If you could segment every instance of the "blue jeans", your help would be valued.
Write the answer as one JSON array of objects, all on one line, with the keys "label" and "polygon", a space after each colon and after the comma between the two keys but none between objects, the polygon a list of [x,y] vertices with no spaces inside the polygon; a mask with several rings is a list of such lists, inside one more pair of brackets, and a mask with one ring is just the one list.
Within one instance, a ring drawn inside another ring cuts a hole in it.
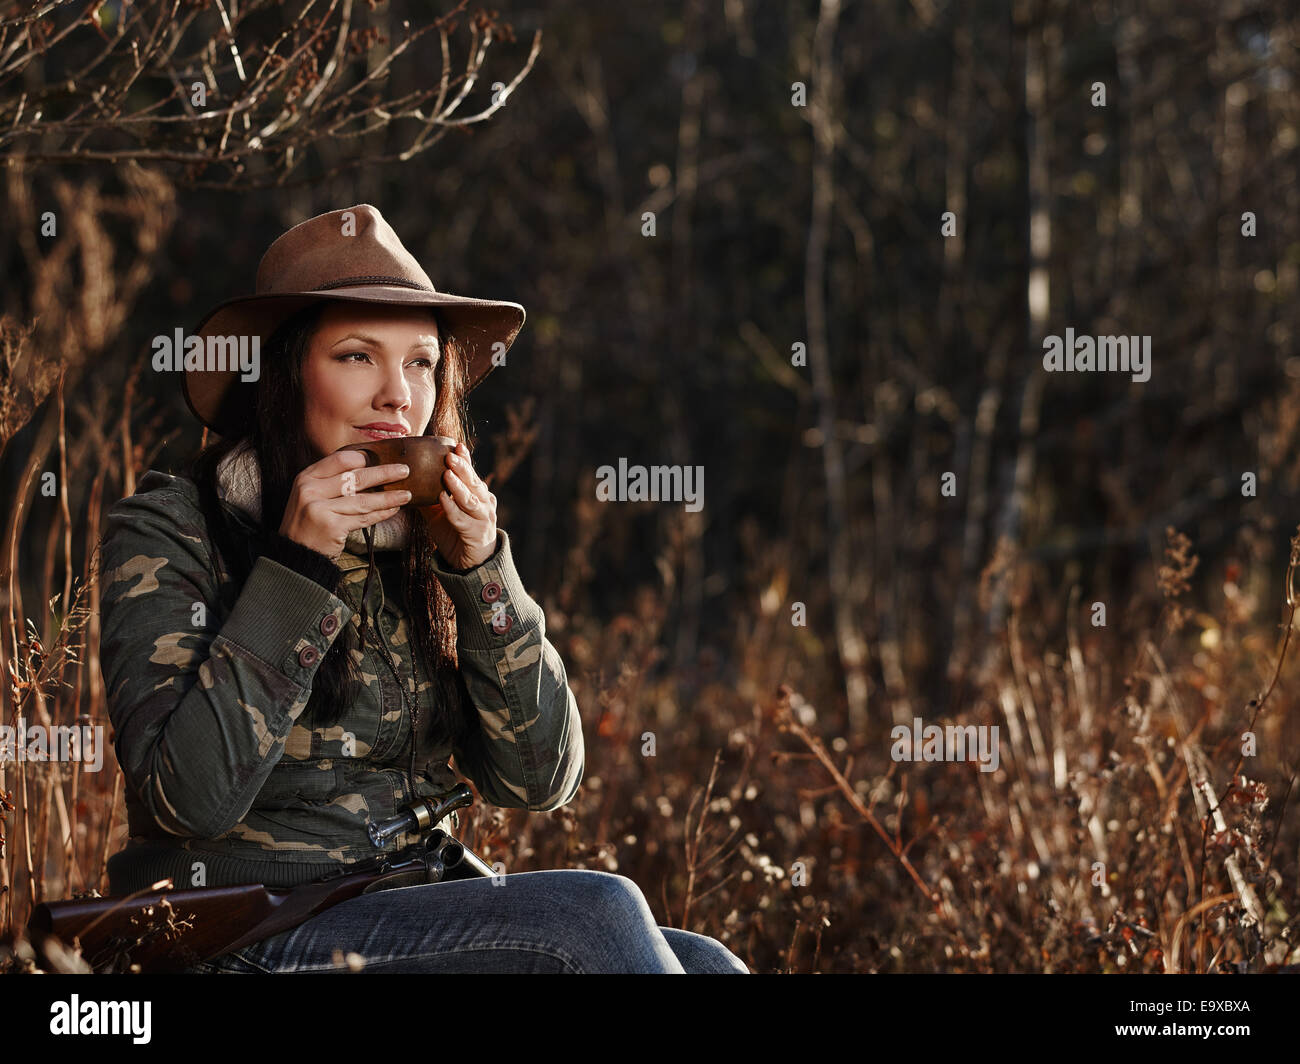
[{"label": "blue jeans", "polygon": [[298,926],[187,970],[196,973],[298,973],[349,972],[348,966],[334,961],[335,950],[357,954],[365,960],[364,973],[750,973],[746,965],[719,941],[700,934],[658,926],[641,890],[629,878],[601,871],[572,869],[525,872],[498,877],[456,880],[383,890],[344,901]]}]

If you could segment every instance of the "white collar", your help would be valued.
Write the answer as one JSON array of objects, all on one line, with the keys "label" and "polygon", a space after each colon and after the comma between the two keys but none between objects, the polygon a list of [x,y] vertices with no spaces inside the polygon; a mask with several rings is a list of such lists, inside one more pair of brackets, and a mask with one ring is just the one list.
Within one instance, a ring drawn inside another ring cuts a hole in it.
[{"label": "white collar", "polygon": [[[248,514],[254,521],[261,522],[261,492],[260,471],[256,451],[246,438],[219,463],[217,471],[217,493],[220,499]],[[375,550],[397,550],[406,546],[410,528],[410,514],[405,508],[392,517],[372,526]],[[368,553],[362,529],[354,529],[347,537],[345,550],[360,555]]]}]

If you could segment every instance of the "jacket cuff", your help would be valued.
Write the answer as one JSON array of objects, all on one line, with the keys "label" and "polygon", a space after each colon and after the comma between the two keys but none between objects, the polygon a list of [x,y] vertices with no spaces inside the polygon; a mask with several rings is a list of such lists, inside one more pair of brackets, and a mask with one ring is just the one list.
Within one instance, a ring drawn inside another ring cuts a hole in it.
[{"label": "jacket cuff", "polygon": [[343,571],[328,557],[277,532],[269,534],[262,553],[285,567],[313,580],[332,593],[337,591]]},{"label": "jacket cuff", "polygon": [[310,685],[320,662],[346,624],[350,622],[354,612],[344,601],[313,581],[265,556],[257,559],[237,600],[220,633],[220,637],[249,651],[304,688]]},{"label": "jacket cuff", "polygon": [[512,558],[509,538],[504,529],[498,529],[498,544],[495,553],[479,565],[464,571],[448,568],[442,556],[435,550],[433,569],[456,609],[459,646],[473,650],[497,653],[520,638],[521,634],[544,626],[544,614],[541,607],[527,594]]}]

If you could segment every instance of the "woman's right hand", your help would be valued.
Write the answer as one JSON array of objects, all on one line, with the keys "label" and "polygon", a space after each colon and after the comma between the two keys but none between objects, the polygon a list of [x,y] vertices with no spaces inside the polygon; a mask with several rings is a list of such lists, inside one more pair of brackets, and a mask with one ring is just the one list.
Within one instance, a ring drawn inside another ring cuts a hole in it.
[{"label": "woman's right hand", "polygon": [[390,464],[366,467],[366,456],[357,450],[345,449],[333,453],[305,468],[294,479],[279,533],[334,560],[343,552],[349,533],[390,518],[413,496],[407,490],[365,491],[370,487],[400,480],[410,475],[405,464]]}]

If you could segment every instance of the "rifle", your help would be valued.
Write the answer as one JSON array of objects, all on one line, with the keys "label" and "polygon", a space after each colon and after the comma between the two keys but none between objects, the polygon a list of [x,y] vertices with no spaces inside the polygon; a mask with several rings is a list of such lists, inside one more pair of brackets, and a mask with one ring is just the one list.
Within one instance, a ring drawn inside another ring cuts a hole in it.
[{"label": "rifle", "polygon": [[497,874],[479,855],[439,827],[427,830],[452,811],[473,804],[472,792],[461,782],[437,799],[420,799],[397,816],[367,828],[373,844],[382,849],[391,838],[405,831],[429,832],[422,840],[392,855],[383,854],[348,866],[292,889],[270,888],[260,884],[178,890],[163,887],[121,897],[87,898],[42,903],[35,906],[27,926],[28,936],[47,970],[56,947],[79,944],[84,961],[96,972],[176,973],[296,926],[332,906],[366,893],[424,883],[478,877],[492,877]]}]

